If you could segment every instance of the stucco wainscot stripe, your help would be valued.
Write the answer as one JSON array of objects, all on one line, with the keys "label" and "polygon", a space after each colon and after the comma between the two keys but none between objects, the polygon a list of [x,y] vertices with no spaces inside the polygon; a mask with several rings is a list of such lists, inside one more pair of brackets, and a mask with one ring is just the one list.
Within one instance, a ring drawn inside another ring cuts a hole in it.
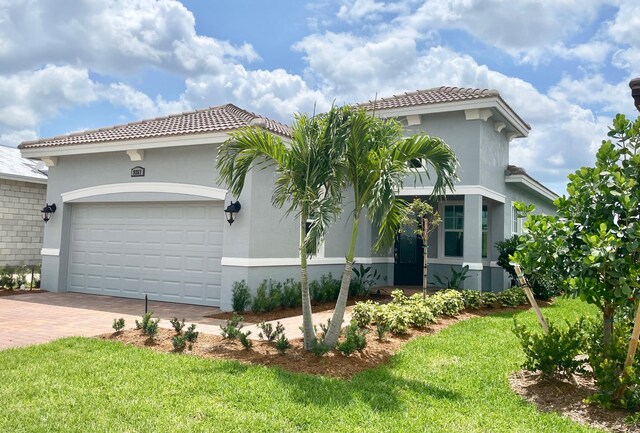
[{"label": "stucco wainscot stripe", "polygon": [[41,251],[41,255],[46,256],[59,256],[60,254],[60,249],[50,248],[42,248]]},{"label": "stucco wainscot stripe", "polygon": [[[496,201],[502,203],[506,203],[506,196],[481,185],[459,185],[449,192],[450,194],[457,195],[479,195]],[[410,196],[431,195],[433,191],[433,187],[410,187],[408,188],[404,188],[400,191],[400,195],[405,196]]]},{"label": "stucco wainscot stripe", "polygon": [[226,190],[218,188],[204,186],[200,185],[157,182],[138,182],[134,183],[125,183],[102,185],[80,189],[63,193],[61,194],[63,202],[70,202],[84,198],[102,195],[125,193],[168,193],[198,196],[211,199],[220,200],[224,200],[226,196]]},{"label": "stucco wainscot stripe", "polygon": [[[300,266],[300,258],[252,258],[230,257],[223,257],[221,260],[221,266],[248,267],[290,266]],[[344,257],[331,257],[327,258],[313,258],[308,261],[308,266],[319,265],[342,265],[346,262]],[[391,257],[356,257],[355,262],[359,264],[382,264],[393,263],[394,259]]]}]

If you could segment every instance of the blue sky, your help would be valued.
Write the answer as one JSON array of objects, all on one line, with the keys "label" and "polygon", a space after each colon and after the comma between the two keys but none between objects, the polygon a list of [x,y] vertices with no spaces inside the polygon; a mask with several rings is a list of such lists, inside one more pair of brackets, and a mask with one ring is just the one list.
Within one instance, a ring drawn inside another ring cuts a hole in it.
[{"label": "blue sky", "polygon": [[304,2],[292,0],[214,2],[199,0],[0,0],[0,145],[17,146],[21,141],[110,125],[231,102],[250,110],[288,123],[294,113],[326,108],[332,103],[362,102],[380,96],[445,85],[497,89],[503,97],[533,128],[529,137],[511,142],[511,160],[556,191],[564,192],[567,174],[591,162],[613,116],[618,112],[636,117],[627,82],[640,74],[640,5],[637,0],[406,0],[391,2],[371,0],[323,0]]}]

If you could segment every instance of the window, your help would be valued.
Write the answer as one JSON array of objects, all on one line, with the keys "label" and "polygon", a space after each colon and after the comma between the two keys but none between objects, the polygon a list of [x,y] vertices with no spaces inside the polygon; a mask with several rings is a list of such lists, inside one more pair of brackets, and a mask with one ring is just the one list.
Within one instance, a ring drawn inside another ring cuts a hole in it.
[{"label": "window", "polygon": [[512,234],[519,234],[519,225],[518,216],[516,208],[512,204]]},{"label": "window", "polygon": [[488,238],[488,206],[483,204],[482,209],[482,257],[487,259],[488,255],[488,243],[489,245]]},{"label": "window", "polygon": [[450,257],[463,257],[463,241],[464,219],[464,205],[444,205],[444,255]]}]

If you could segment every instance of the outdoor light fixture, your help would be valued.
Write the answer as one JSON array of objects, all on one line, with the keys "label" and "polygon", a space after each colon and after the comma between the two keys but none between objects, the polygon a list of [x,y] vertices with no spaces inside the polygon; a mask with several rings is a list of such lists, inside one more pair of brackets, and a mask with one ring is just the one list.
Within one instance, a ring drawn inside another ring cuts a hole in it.
[{"label": "outdoor light fixture", "polygon": [[629,85],[631,89],[631,93],[634,100],[634,104],[636,108],[640,111],[640,78],[633,78],[629,83]]},{"label": "outdoor light fixture", "polygon": [[57,206],[54,204],[49,205],[47,202],[45,206],[41,211],[43,214],[43,219],[46,224],[50,219],[51,214],[55,213]]},{"label": "outdoor light fixture", "polygon": [[231,200],[229,207],[228,205],[224,211],[227,222],[231,225],[234,221],[234,214],[239,212],[241,208],[241,204],[237,200],[235,203]]}]

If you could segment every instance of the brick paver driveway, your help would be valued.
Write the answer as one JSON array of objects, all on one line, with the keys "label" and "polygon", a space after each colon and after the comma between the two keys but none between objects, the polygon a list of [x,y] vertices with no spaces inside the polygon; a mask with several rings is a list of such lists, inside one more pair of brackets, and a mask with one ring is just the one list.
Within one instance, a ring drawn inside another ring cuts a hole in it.
[{"label": "brick paver driveway", "polygon": [[[134,320],[140,318],[144,312],[144,300],[122,298],[74,293],[56,293],[44,292],[0,297],[0,316],[2,323],[0,330],[0,349],[46,342],[63,337],[72,336],[92,336],[113,331],[111,327],[114,318],[124,317],[127,329],[135,326]],[[160,326],[170,328],[169,319],[176,317],[198,324],[198,330],[208,333],[219,333],[219,325],[225,322],[222,320],[204,317],[220,311],[216,308],[163,302],[149,301],[149,310],[154,311],[154,317],[161,318]]]}]

